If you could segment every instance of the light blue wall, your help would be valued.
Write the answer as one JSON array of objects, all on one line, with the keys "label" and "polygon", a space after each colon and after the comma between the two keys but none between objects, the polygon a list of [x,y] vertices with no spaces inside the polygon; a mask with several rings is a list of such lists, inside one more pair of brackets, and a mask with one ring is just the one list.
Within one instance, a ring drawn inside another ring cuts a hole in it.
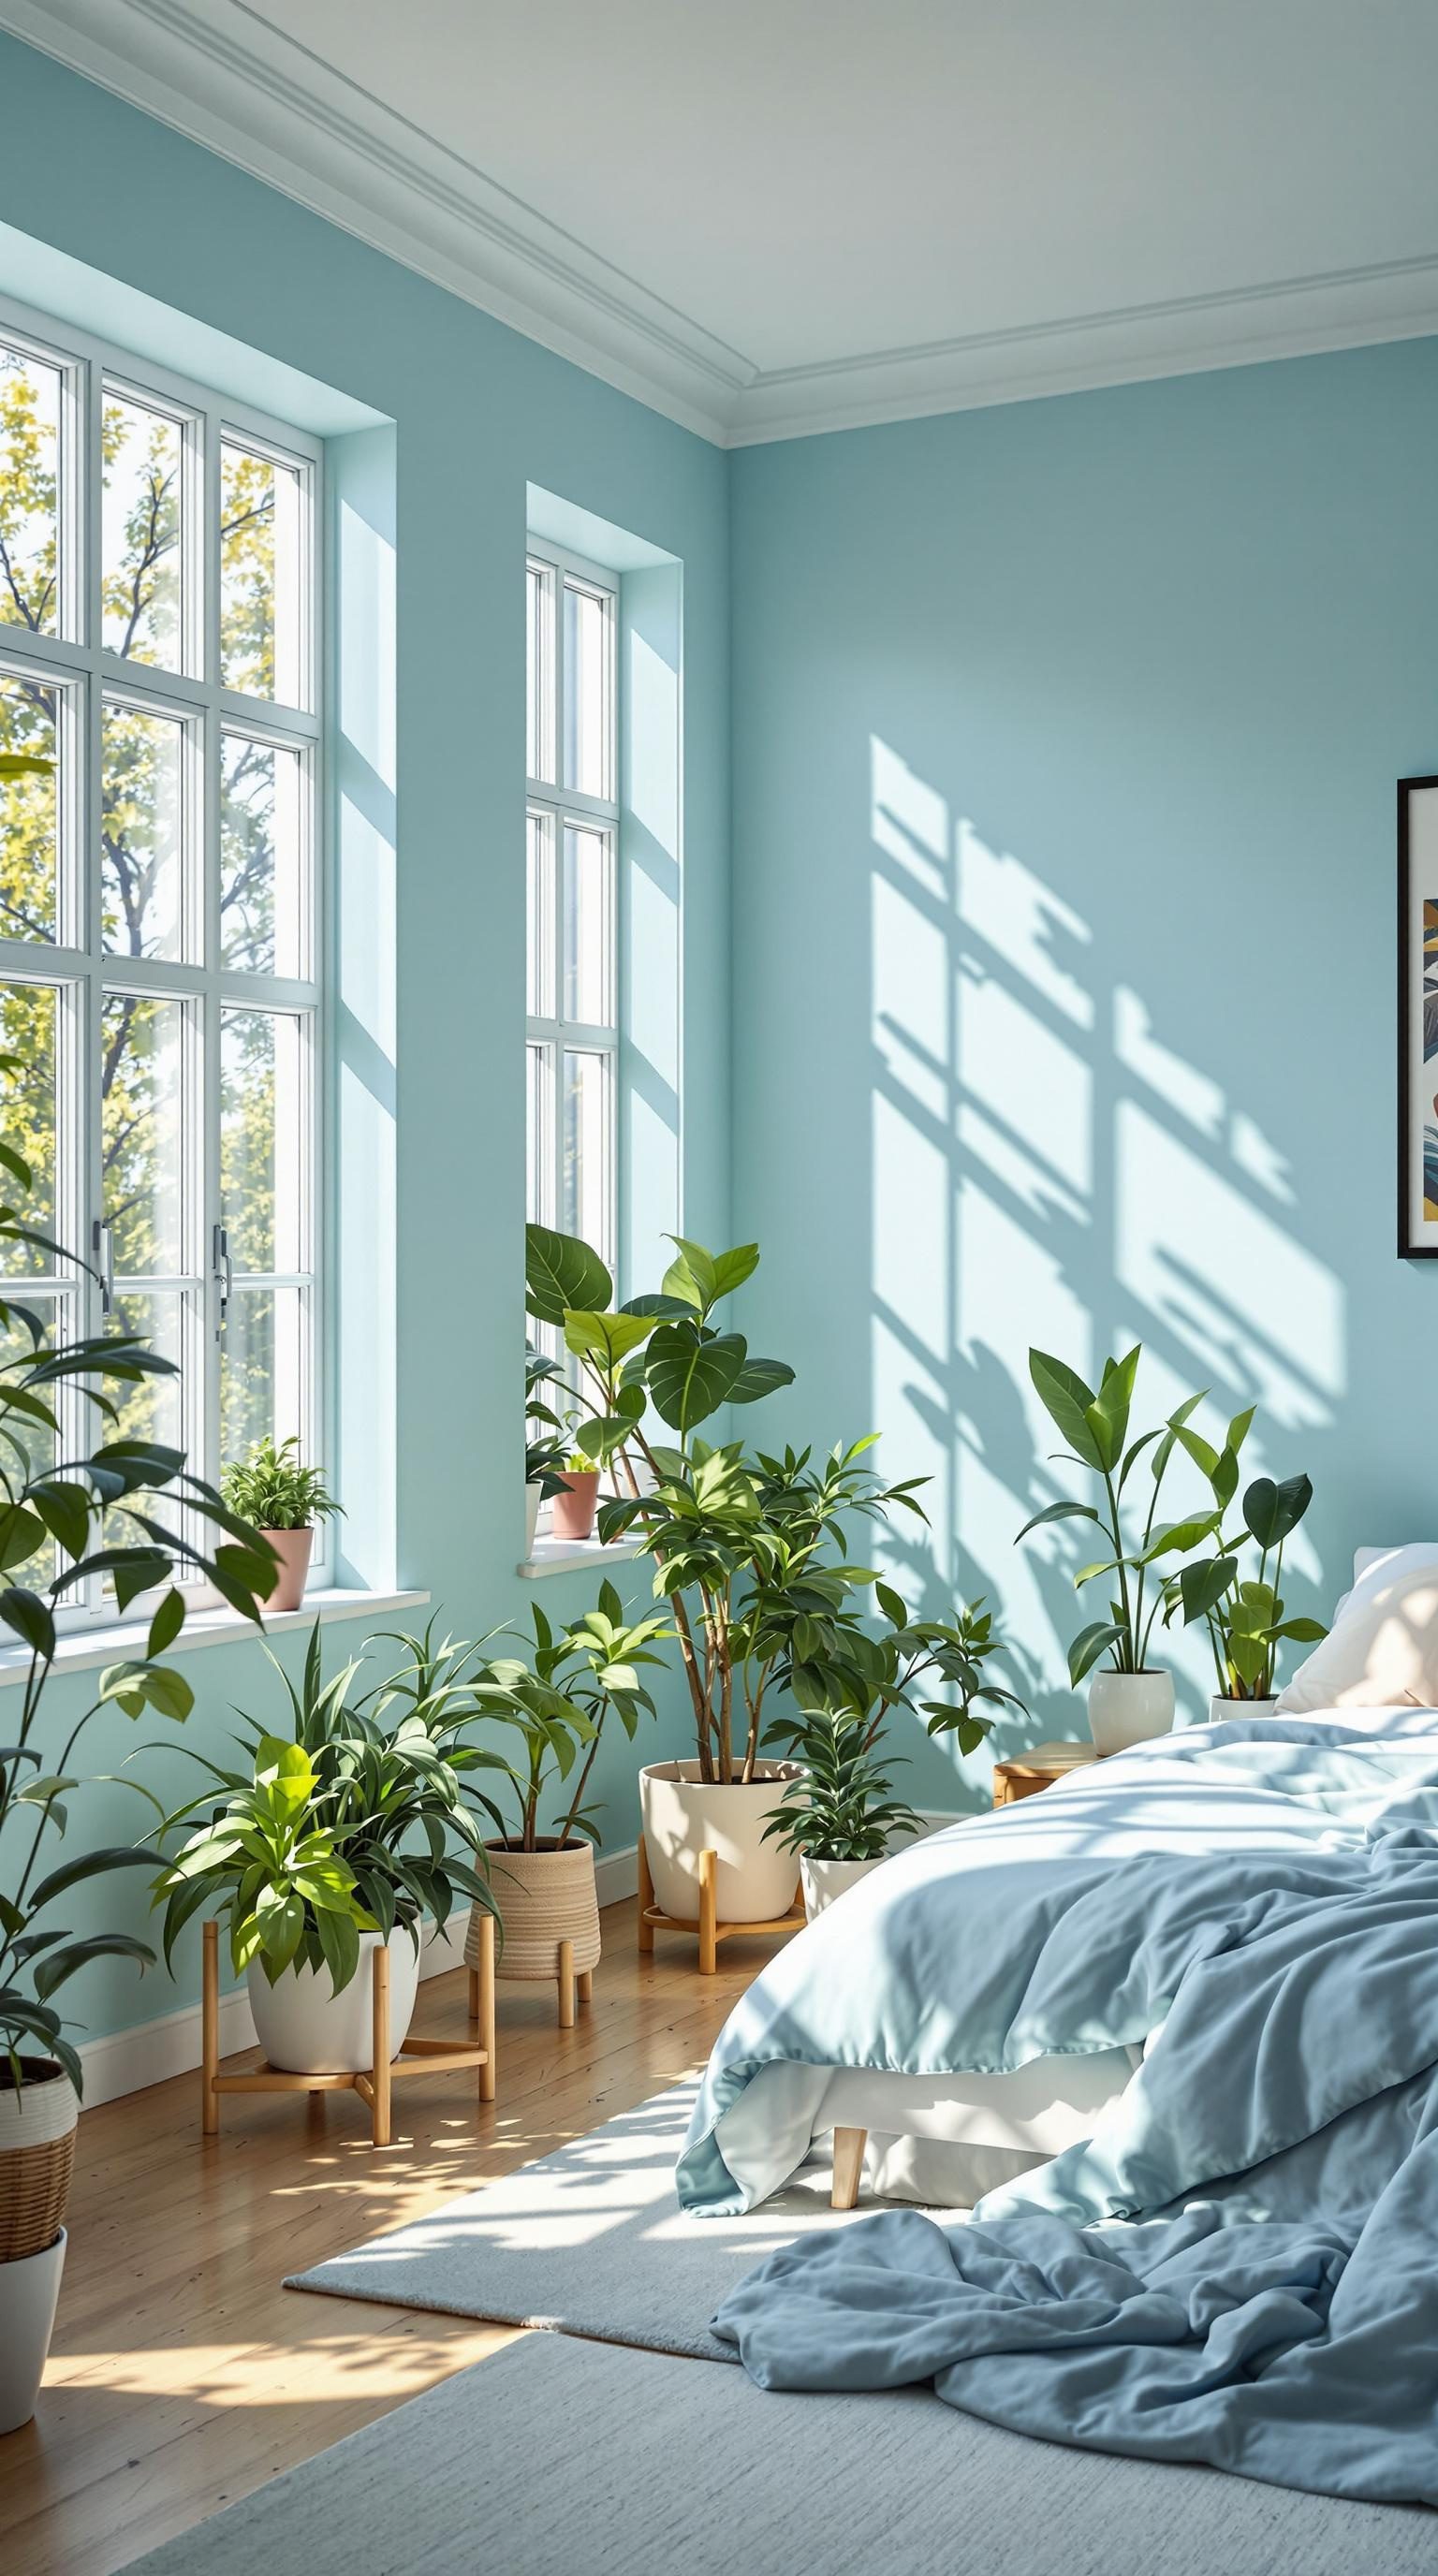
[{"label": "light blue wall", "polygon": [[[395,1300],[398,1372],[376,1391],[376,1436],[341,1445],[346,1478],[381,1474],[392,1435],[399,1581],[428,1588],[455,1629],[471,1634],[526,1609],[532,1590],[520,1582],[523,1136],[523,556],[527,481],[632,531],[683,563],[686,715],[683,816],[685,978],[683,1186],[687,1221],[700,1236],[725,1237],[728,1221],[728,462],[715,450],[13,41],[0,37],[7,148],[0,162],[0,224],[45,235],[58,250],[394,421],[398,706],[394,779],[358,780],[357,793],[397,812],[393,1078],[396,1215],[392,1279],[352,1283],[347,1313],[362,1320],[367,1295]],[[160,1975],[94,1971],[76,2005],[92,2033],[128,2026],[194,1994],[189,1965],[177,1996]],[[203,1698],[188,1740],[211,1745],[226,1732],[228,1704],[265,1687],[254,1649],[196,1653],[186,1667]],[[597,1777],[613,1845],[635,1832],[634,1757],[620,1740]],[[385,1085],[382,1006],[378,1038],[362,1012],[349,1037],[372,1102]],[[357,1492],[356,1537],[378,1558],[385,1546],[383,1499]],[[130,1834],[135,1817],[108,1792],[88,1812],[102,1833]],[[93,1753],[106,1767],[134,1744],[125,1722],[106,1718]],[[538,1594],[549,1611],[584,1607],[587,1583],[550,1579]],[[78,1705],[76,1683],[54,1690],[56,1735]],[[347,972],[362,968],[363,917],[351,921]],[[0,291],[23,291],[0,237]],[[682,1749],[677,1722],[652,1739],[655,1752]],[[348,1134],[362,1165],[368,1132],[360,1115]],[[107,1889],[102,1914],[118,1923],[125,1907]],[[366,486],[383,526],[382,475]],[[334,1652],[363,1632],[329,1630]]]},{"label": "light blue wall", "polygon": [[[1438,1520],[1431,1357],[1438,1278],[1394,1259],[1394,779],[1438,765],[1438,344],[1430,340],[759,448],[734,458],[735,1222],[764,1245],[750,1308],[759,1345],[800,1362],[799,1384],[770,1420],[824,1438],[881,1428],[889,1470],[930,1473],[935,1542],[910,1562],[935,1602],[956,1586],[1002,1603],[1027,1657],[1044,1732],[1081,1732],[1058,1647],[1078,1623],[1055,1535],[1017,1555],[1010,1541],[1027,1511],[1059,1490],[1043,1460],[1056,1443],[1027,1391],[1026,1349],[1037,1340],[1084,1368],[1134,1337],[1145,1343],[1150,1400],[1211,1384],[1225,1409],[1257,1394],[1273,1467],[1313,1474],[1313,1597],[1330,1606],[1355,1542],[1432,1535]],[[909,1792],[952,1803],[953,1773],[921,1743]]]}]

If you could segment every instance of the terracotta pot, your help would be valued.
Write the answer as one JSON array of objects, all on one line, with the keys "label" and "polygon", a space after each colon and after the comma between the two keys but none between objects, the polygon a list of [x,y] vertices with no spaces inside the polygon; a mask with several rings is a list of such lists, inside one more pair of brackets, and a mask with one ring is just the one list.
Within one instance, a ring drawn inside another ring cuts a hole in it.
[{"label": "terracotta pot", "polygon": [[[572,1941],[575,1974],[594,1968],[601,1955],[601,1941],[593,1847],[586,1839],[558,1847],[551,1838],[536,1852],[524,1853],[503,1842],[487,1844],[490,1883],[503,1925],[497,1971],[503,1976],[527,1980],[553,1980],[557,1975],[559,1942]],[[465,1957],[469,1968],[479,1967],[480,1907],[471,1910]]]},{"label": "terracotta pot", "polygon": [[[271,1985],[258,1959],[247,1969],[247,1984],[258,2040],[271,2067],[300,2074],[368,2072],[373,2066],[373,1983],[371,1956],[379,1942],[379,1933],[360,1933],[360,1961],[353,1979],[336,1995],[328,1968],[317,1970],[305,1964],[289,1968]],[[410,2026],[417,1989],[419,1958],[409,1931],[397,1926],[387,1944],[390,1962],[390,2041],[392,2055],[397,2055]]]},{"label": "terracotta pot", "polygon": [[276,1581],[263,1606],[275,1612],[295,1611],[303,1606],[305,1587],[314,1541],[313,1526],[300,1529],[278,1530],[265,1529],[261,1532],[280,1560]]},{"label": "terracotta pot", "polygon": [[1171,1674],[1157,1669],[1130,1674],[1106,1670],[1096,1673],[1089,1687],[1088,1708],[1091,1735],[1099,1755],[1112,1755],[1138,1743],[1164,1735],[1172,1729],[1175,1707],[1174,1683]]},{"label": "terracotta pot", "polygon": [[564,1490],[553,1497],[551,1530],[554,1538],[571,1543],[587,1541],[593,1534],[600,1472],[596,1469],[587,1471],[563,1471]]},{"label": "terracotta pot", "polygon": [[697,1759],[646,1766],[640,1770],[641,1813],[650,1872],[659,1909],[677,1920],[697,1923],[699,1916],[699,1854],[706,1847],[718,1852],[717,1915],[722,1924],[779,1920],[792,1908],[799,1879],[799,1857],[763,1837],[766,1824],[804,1774],[801,1764],[764,1764],[752,1784],[702,1782]]},{"label": "terracotta pot", "polygon": [[52,2246],[61,2231],[73,2164],[79,2106],[72,2084],[58,2064],[48,2059],[21,2057],[24,2080],[17,2094],[8,2074],[0,2090],[0,2262],[24,2260]]}]

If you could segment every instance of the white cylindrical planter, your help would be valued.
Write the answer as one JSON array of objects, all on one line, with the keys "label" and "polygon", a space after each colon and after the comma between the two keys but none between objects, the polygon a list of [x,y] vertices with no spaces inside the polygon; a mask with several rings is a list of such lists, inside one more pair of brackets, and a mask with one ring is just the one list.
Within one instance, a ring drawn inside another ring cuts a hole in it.
[{"label": "white cylindrical planter", "polygon": [[1239,1718],[1272,1717],[1277,1707],[1277,1696],[1258,1698],[1237,1698],[1215,1695],[1209,1701],[1209,1723],[1216,1724]]},{"label": "white cylindrical planter", "polygon": [[0,2435],[17,2430],[33,2418],[52,2334],[67,2243],[63,2227],[52,2245],[25,2258],[0,2264]]},{"label": "white cylindrical planter", "polygon": [[525,1489],[525,1552],[526,1560],[532,1559],[536,1541],[538,1511],[542,1497],[542,1487],[539,1481],[527,1483]]},{"label": "white cylindrical planter", "polygon": [[643,1766],[639,1774],[642,1826],[658,1910],[681,1922],[699,1922],[699,1855],[707,1847],[718,1854],[716,1901],[719,1923],[778,1921],[792,1909],[799,1878],[799,1858],[763,1836],[766,1823],[804,1775],[802,1765],[783,1763],[761,1765],[762,1776],[750,1783],[704,1783],[697,1759]]},{"label": "white cylindrical planter", "polygon": [[[354,2073],[370,2071],[373,2063],[373,1979],[371,1959],[380,1937],[377,1933],[361,1933],[359,1966],[350,1982],[336,1996],[328,1968],[290,1967],[271,1985],[259,1960],[252,1962],[246,1974],[257,2037],[271,2068],[298,2073]],[[391,2054],[397,2054],[407,2034],[416,1999],[419,1958],[409,1930],[397,1927],[387,1943],[390,1965],[389,2013]]]},{"label": "white cylindrical planter", "polygon": [[1172,1729],[1175,1705],[1173,1677],[1166,1671],[1144,1671],[1132,1674],[1104,1670],[1095,1674],[1090,1684],[1088,1706],[1090,1732],[1100,1755],[1111,1755],[1143,1741],[1166,1734]]},{"label": "white cylindrical planter", "polygon": [[806,1915],[811,1922],[849,1888],[883,1864],[882,1859],[852,1860],[825,1859],[805,1854],[801,1856],[800,1872]]}]

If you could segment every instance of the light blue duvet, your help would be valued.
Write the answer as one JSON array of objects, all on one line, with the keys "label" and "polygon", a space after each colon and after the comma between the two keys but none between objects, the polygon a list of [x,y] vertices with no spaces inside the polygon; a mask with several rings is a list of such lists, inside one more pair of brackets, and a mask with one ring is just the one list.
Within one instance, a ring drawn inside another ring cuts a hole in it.
[{"label": "light blue duvet", "polygon": [[[930,2379],[949,2402],[1017,2430],[1107,2450],[1211,2463],[1256,2478],[1350,2497],[1438,2503],[1438,1711],[1239,1721],[1151,1744],[1030,1801],[949,1830],[889,1863],[780,1954],[740,2002],[715,2047],[678,2174],[680,2198],[698,2211],[747,2205],[722,2151],[760,2068],[862,2066],[928,2074],[1008,2071],[1035,2058],[1156,2040],[1133,2082],[1084,2143],[982,2200],[971,2221],[942,2226],[908,2209],[802,2239],[747,2276],[713,2321],[761,2386],[860,2390]],[[797,2166],[809,2144],[801,2094],[775,2169]]]}]

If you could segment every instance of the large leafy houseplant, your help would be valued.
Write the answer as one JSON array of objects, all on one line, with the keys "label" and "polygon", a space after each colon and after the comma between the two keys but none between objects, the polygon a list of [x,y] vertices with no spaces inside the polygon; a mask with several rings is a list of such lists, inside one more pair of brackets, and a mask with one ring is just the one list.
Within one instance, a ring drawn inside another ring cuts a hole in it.
[{"label": "large leafy houseplant", "polygon": [[820,1661],[798,1667],[791,1683],[801,1714],[775,1722],[770,1739],[803,1766],[806,1777],[772,1817],[766,1831],[784,1847],[823,1860],[854,1862],[882,1859],[895,1838],[921,1830],[922,1819],[894,1795],[884,1730],[893,1709],[906,1706],[923,1720],[930,1738],[951,1734],[965,1756],[978,1748],[1004,1706],[1026,1713],[1018,1695],[988,1677],[985,1666],[1003,1647],[981,1600],[961,1610],[953,1622],[911,1619],[900,1594],[878,1582],[875,1596],[886,1627],[875,1638],[847,1611],[831,1624]]},{"label": "large leafy houseplant", "polygon": [[562,1332],[591,1411],[577,1438],[584,1453],[610,1468],[617,1491],[600,1508],[600,1533],[607,1541],[632,1531],[655,1564],[654,1589],[669,1602],[691,1704],[700,1779],[722,1785],[753,1783],[777,1699],[791,1694],[801,1709],[842,1705],[871,1654],[856,1605],[875,1580],[874,1569],[849,1561],[845,1517],[881,1522],[897,1510],[923,1517],[914,1478],[887,1485],[863,1462],[871,1440],[837,1447],[819,1464],[810,1451],[750,1452],[742,1441],[708,1443],[699,1428],[726,1406],[746,1405],[793,1381],[788,1363],[758,1356],[718,1311],[759,1265],[758,1246],[742,1245],[717,1253],[683,1237],[658,1289],[615,1307],[611,1275],[591,1246],[533,1225],[528,1229],[527,1300],[531,1316]]},{"label": "large leafy houseplant", "polygon": [[207,1784],[165,1818],[154,1843],[165,1864],[153,1881],[153,1899],[165,1907],[163,1938],[167,1962],[182,1927],[200,1910],[227,1921],[232,1962],[238,1973],[256,1961],[271,1985],[292,1966],[328,1969],[333,1993],[343,1992],[359,1967],[361,1933],[407,1932],[417,1953],[426,1915],[442,1928],[457,1901],[496,1911],[485,1871],[483,1830],[472,1805],[470,1776],[485,1758],[471,1740],[477,1707],[467,1684],[464,1650],[426,1635],[377,1641],[398,1644],[403,1658],[394,1674],[360,1694],[351,1690],[362,1664],[352,1661],[325,1683],[316,1620],[298,1689],[270,1655],[289,1702],[284,1734],[245,1718],[241,1762],[228,1766],[196,1753]]},{"label": "large leafy houseplant", "polygon": [[[655,1647],[669,1633],[659,1613],[628,1622],[613,1584],[603,1583],[597,1608],[556,1630],[537,1605],[532,1609],[533,1642],[522,1655],[477,1658],[468,1681],[477,1710],[520,1736],[517,1760],[486,1746],[481,1757],[490,1788],[476,1788],[476,1798],[505,1849],[532,1855],[546,1845],[564,1851],[579,1835],[598,1841],[598,1820],[585,1800],[606,1723],[612,1714],[633,1742],[641,1717],[654,1715],[654,1702],[641,1673],[663,1662]],[[542,1828],[558,1791],[564,1800],[547,1833]]]},{"label": "large leafy houseplant", "polygon": [[[1120,1360],[1106,1359],[1097,1391],[1062,1361],[1033,1348],[1028,1357],[1033,1385],[1067,1445],[1059,1456],[1096,1476],[1103,1492],[1101,1504],[1067,1498],[1049,1503],[1023,1525],[1016,1544],[1038,1527],[1069,1520],[1084,1520],[1098,1529],[1104,1552],[1073,1574],[1076,1590],[1101,1581],[1111,1585],[1107,1616],[1084,1626],[1068,1648],[1069,1677],[1074,1688],[1106,1654],[1116,1674],[1144,1675],[1153,1628],[1166,1604],[1162,1561],[1198,1547],[1216,1528],[1218,1511],[1202,1511],[1168,1523],[1159,1519],[1159,1501],[1167,1472],[1177,1449],[1194,1450],[1189,1419],[1203,1399],[1202,1391],[1185,1400],[1166,1420],[1130,1439],[1130,1412],[1142,1347],[1136,1345]],[[1230,1425],[1229,1448],[1242,1438],[1252,1412]],[[1141,1466],[1137,1506],[1124,1500]]]}]

